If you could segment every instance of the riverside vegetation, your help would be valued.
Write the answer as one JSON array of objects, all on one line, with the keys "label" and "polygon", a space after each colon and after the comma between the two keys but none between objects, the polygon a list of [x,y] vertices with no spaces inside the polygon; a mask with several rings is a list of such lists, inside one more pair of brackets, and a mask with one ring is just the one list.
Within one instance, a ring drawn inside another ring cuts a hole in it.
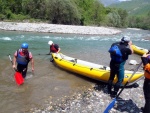
[{"label": "riverside vegetation", "polygon": [[[21,21],[28,20],[29,22],[42,21],[48,22],[52,24],[76,25],[81,25],[100,26],[119,27],[119,28],[132,27],[140,28],[145,29],[150,29],[150,11],[144,16],[130,16],[128,12],[126,10],[119,8],[103,7],[105,6],[99,2],[101,1],[97,0],[0,0],[0,20],[3,21]],[[147,1],[149,0],[144,0]]]}]

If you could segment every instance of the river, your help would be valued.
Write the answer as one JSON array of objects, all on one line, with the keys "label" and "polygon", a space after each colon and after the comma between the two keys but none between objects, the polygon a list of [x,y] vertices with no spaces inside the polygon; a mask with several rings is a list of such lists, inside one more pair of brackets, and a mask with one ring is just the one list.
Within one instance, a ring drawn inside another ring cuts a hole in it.
[{"label": "river", "polygon": [[[69,56],[88,61],[104,65],[109,65],[110,58],[108,52],[108,50],[111,44],[116,41],[119,41],[122,37],[124,35],[130,36],[133,43],[138,46],[148,49],[150,48],[149,43],[150,45],[150,31],[135,29],[121,29],[123,32],[115,35],[86,35],[64,34],[38,33],[34,32],[5,31],[0,31],[0,49],[1,47],[0,54],[0,113],[13,113],[28,112],[32,108],[38,107],[42,109],[47,104],[50,102],[55,102],[64,97],[73,94],[74,92],[78,92],[88,88],[92,88],[97,81],[92,80],[73,73],[68,72],[61,69],[49,62],[50,56],[46,55],[49,51],[48,41],[51,40],[55,43],[59,44],[62,53]],[[17,86],[13,78],[14,71],[8,56],[10,54],[12,58],[14,53],[20,47],[23,42],[27,42],[29,45],[29,51],[31,51],[34,57],[35,65],[35,71],[36,72],[32,73],[31,68],[31,64],[29,64],[29,68],[25,82],[22,86]],[[140,56],[133,54],[128,61],[132,59],[140,61]],[[129,69],[132,68],[128,66],[128,63],[126,63],[125,68]]]}]

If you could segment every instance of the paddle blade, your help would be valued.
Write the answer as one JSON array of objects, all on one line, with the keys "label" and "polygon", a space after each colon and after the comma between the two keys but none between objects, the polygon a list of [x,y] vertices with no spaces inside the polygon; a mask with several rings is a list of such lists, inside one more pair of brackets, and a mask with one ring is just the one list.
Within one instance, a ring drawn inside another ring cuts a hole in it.
[{"label": "paddle blade", "polygon": [[107,107],[103,113],[109,113],[110,110],[114,107],[116,100],[116,99],[115,97],[112,101]]},{"label": "paddle blade", "polygon": [[24,80],[21,73],[20,72],[16,72],[14,76],[15,82],[16,80],[17,85],[20,85],[24,83]]}]

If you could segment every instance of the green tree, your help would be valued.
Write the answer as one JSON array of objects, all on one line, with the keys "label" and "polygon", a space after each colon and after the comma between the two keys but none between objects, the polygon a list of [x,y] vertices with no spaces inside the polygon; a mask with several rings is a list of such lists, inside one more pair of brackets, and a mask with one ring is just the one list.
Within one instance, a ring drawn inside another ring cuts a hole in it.
[{"label": "green tree", "polygon": [[106,11],[103,5],[101,4],[97,1],[95,1],[93,7],[92,15],[90,16],[92,16],[92,20],[94,24],[95,25],[99,25],[97,26],[104,25],[106,18]]},{"label": "green tree", "polygon": [[117,11],[115,10],[112,11],[112,12],[108,14],[108,18],[109,22],[108,24],[109,26],[120,27],[121,25],[121,20],[120,22],[121,18]]},{"label": "green tree", "polygon": [[120,19],[121,23],[120,27],[127,27],[128,25],[128,20],[127,22],[128,16],[128,15],[127,11],[122,9],[118,9],[118,13],[120,16],[121,21]]},{"label": "green tree", "polygon": [[48,2],[48,5],[47,14],[50,21],[50,23],[59,24],[80,24],[80,15],[77,8],[75,4],[69,0],[52,0]]},{"label": "green tree", "polygon": [[23,9],[25,14],[29,15],[33,18],[38,19],[45,19],[46,13],[46,0],[32,0],[24,2],[24,8]]}]

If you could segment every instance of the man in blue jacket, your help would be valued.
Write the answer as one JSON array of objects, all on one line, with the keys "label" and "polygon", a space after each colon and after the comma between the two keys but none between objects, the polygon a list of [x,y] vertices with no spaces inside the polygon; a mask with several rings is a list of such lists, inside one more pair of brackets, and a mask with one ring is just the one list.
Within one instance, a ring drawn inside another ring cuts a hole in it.
[{"label": "man in blue jacket", "polygon": [[[119,49],[113,52],[108,51],[110,52],[111,59],[110,64],[110,76],[108,82],[108,93],[113,97],[115,97],[116,96],[123,81],[124,77],[124,66],[129,55],[131,55],[133,52],[133,50],[131,46],[132,45],[132,41],[130,41],[130,37],[126,36],[124,36],[121,40],[120,42],[113,43],[111,47],[114,47],[114,44],[118,49],[119,47]],[[114,87],[114,89],[112,92],[113,81],[115,77],[116,74],[118,79],[119,80],[115,83]],[[116,54],[119,53],[118,55]]]}]

